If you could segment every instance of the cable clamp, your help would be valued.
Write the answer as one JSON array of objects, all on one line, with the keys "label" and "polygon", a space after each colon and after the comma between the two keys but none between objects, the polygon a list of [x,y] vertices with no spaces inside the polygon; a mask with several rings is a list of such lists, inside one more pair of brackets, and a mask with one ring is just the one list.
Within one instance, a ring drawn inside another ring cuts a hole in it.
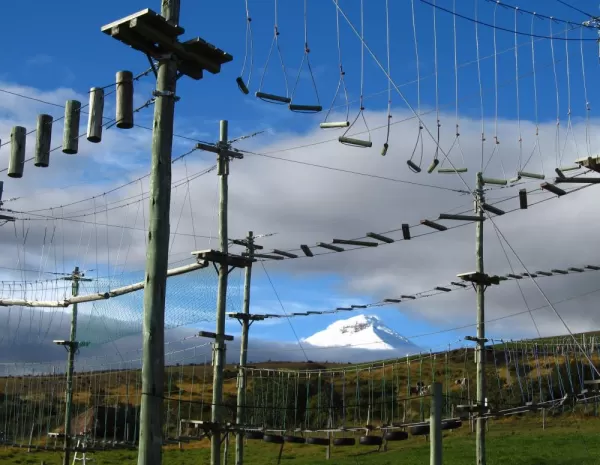
[{"label": "cable clamp", "polygon": [[162,91],[154,90],[151,94],[155,97],[172,97],[176,102],[180,100],[180,97],[176,96],[174,92],[170,91]]}]

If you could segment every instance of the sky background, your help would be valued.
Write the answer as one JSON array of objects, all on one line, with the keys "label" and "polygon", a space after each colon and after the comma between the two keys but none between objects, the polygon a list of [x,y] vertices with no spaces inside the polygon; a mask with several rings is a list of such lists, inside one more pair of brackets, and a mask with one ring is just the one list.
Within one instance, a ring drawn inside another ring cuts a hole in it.
[{"label": "sky background", "polygon": [[[336,142],[343,131],[318,129],[331,105],[328,121],[344,120],[346,109],[342,93],[332,103],[339,77],[335,2],[307,0],[307,32],[318,100],[305,64],[300,71],[304,48],[304,1],[278,2],[279,38],[289,89],[297,103],[320,103],[325,110],[317,115],[299,114],[254,98],[263,74],[262,91],[285,95],[285,83],[276,51],[264,68],[273,36],[274,1],[249,0],[254,52],[248,55],[244,80],[248,80],[248,63],[253,63],[250,95],[244,96],[235,85],[244,61],[246,21],[244,1],[198,2],[181,1],[182,41],[198,36],[235,56],[216,77],[207,72],[200,82],[184,77],[178,81],[173,157],[189,152],[197,140],[214,141],[218,136],[218,120],[228,119],[230,138],[265,131],[260,135],[234,145],[252,153],[230,164],[230,238],[242,238],[249,232],[274,235],[258,240],[266,249],[296,250],[302,244],[363,237],[367,231],[386,232],[410,223],[414,240],[371,248],[254,265],[251,312],[290,313],[366,304],[447,285],[457,274],[475,269],[473,224],[434,234],[417,224],[423,219],[436,219],[440,212],[468,212],[473,203],[464,190],[472,187],[483,156],[486,176],[511,179],[519,168],[553,177],[554,167],[571,165],[575,159],[597,153],[598,50],[596,31],[578,28],[585,16],[554,1],[528,0],[510,5],[560,19],[555,22],[482,0],[457,1],[457,13],[481,22],[476,31],[475,23],[414,0],[414,30],[411,0],[389,1],[390,41],[386,40],[386,3],[382,0],[363,2],[364,39],[377,61],[361,45],[349,22],[360,32],[361,1],[341,0],[339,41],[349,100],[349,120],[357,117],[362,84],[364,112],[374,148],[351,148]],[[0,228],[0,240],[8,252],[1,257],[2,296],[50,300],[62,298],[71,290],[55,277],[79,265],[92,279],[91,292],[137,282],[143,275],[151,130],[153,107],[138,111],[133,130],[105,129],[100,145],[80,139],[77,156],[53,152],[47,170],[26,163],[24,178],[15,180],[3,173],[5,206],[20,219]],[[83,2],[65,0],[58,5],[41,3],[24,1],[6,5],[5,37],[20,37],[0,52],[5,66],[0,73],[0,170],[8,166],[10,128],[19,124],[32,131],[39,112],[61,117],[65,100],[75,99],[87,104],[89,87],[111,85],[118,70],[145,71],[147,57],[100,32],[101,26],[144,8],[160,9],[158,3],[104,1],[100,9]],[[491,221],[485,223],[485,268],[492,274],[528,271],[600,263],[595,246],[599,215],[593,186],[559,199],[539,191],[539,181],[523,179],[516,187],[486,191],[488,201],[503,200],[500,208],[517,211],[493,220],[508,243],[502,245]],[[173,165],[170,261],[173,267],[190,262],[190,251],[217,247],[217,177],[212,154],[195,151]],[[369,310],[393,329],[424,349],[445,347],[474,332],[475,296],[471,291],[462,291]],[[533,282],[505,283],[487,292],[488,332],[493,337],[516,338],[567,333],[546,301]],[[167,299],[167,321],[190,332],[167,333],[174,341],[202,328],[213,330],[216,276],[210,267],[173,285]],[[14,308],[2,312],[13,337],[3,337],[0,347],[19,360],[35,358],[52,338],[68,337],[68,314],[58,310],[36,312]],[[595,304],[597,275],[589,273],[539,279],[539,285],[573,331],[596,330],[600,321]],[[101,339],[101,332],[134,336],[141,330],[141,293],[135,296],[81,307],[87,337]],[[257,339],[285,344],[302,356],[296,339],[307,337],[347,314],[337,314],[257,323],[250,334]],[[461,176],[425,172],[435,153],[438,118],[440,127],[440,160],[469,170]],[[387,157],[380,156],[387,129],[388,80],[376,61],[386,70],[389,51],[390,75],[398,88],[391,91],[392,123]],[[151,73],[135,83],[135,107],[150,100],[155,80]],[[241,310],[242,272],[231,272],[229,311]],[[517,192],[526,187],[531,202],[549,200],[519,212]],[[415,163],[423,152],[423,172],[414,175],[405,163],[415,151]],[[594,14],[599,10],[594,1],[572,0],[573,5]],[[62,142],[62,121],[53,125],[53,148]],[[361,118],[348,133],[369,136]],[[114,95],[105,104],[106,118],[114,114]],[[453,10],[452,0],[430,0],[442,8]],[[35,343],[36,353],[25,352],[19,340]],[[27,137],[27,154],[32,155],[36,134]],[[239,324],[233,321],[226,331],[239,336]],[[413,111],[421,111],[424,128],[421,132]],[[81,115],[81,127],[84,132],[88,115]],[[401,240],[401,232],[390,232],[388,236]],[[137,345],[135,337],[122,347]]]}]

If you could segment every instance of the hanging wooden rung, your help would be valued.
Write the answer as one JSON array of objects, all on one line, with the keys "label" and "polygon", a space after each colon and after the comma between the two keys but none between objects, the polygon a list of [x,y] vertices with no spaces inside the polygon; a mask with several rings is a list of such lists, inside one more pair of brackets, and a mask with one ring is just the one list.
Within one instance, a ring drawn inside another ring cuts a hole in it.
[{"label": "hanging wooden rung", "polygon": [[411,161],[413,160],[407,160],[407,164],[409,167],[413,172],[417,173],[421,172],[421,168],[413,162]]},{"label": "hanging wooden rung", "polygon": [[249,94],[249,91],[245,83],[244,82],[242,77],[237,77],[236,80],[238,87],[245,95]]},{"label": "hanging wooden rung", "polygon": [[555,171],[558,177],[561,178],[565,178],[565,176],[561,169],[559,168],[555,168]]},{"label": "hanging wooden rung", "polygon": [[322,111],[322,106],[318,105],[303,105],[289,103],[289,109],[294,112],[305,113],[317,113]]},{"label": "hanging wooden rung", "polygon": [[541,188],[557,195],[558,196],[562,196],[566,194],[567,192],[561,189],[555,185],[550,183],[545,182],[540,185]]},{"label": "hanging wooden rung", "polygon": [[313,253],[312,252],[308,246],[303,244],[303,245],[299,246],[301,247],[301,249],[305,255],[305,256],[309,257],[313,257]]},{"label": "hanging wooden rung", "polygon": [[518,175],[514,177],[509,179],[508,182],[509,184],[513,184],[521,180],[521,177],[522,176]]},{"label": "hanging wooden rung", "polygon": [[14,178],[20,178],[23,176],[26,142],[26,129],[21,126],[16,126],[12,128],[11,135],[11,152],[8,171],[8,176]]},{"label": "hanging wooden rung", "polygon": [[439,164],[439,160],[437,158],[433,160],[428,169],[427,171],[430,175],[433,172],[438,165]]},{"label": "hanging wooden rung", "polygon": [[359,139],[350,138],[348,137],[340,136],[338,139],[340,143],[347,145],[363,148],[368,148],[372,147],[372,142]]},{"label": "hanging wooden rung", "polygon": [[519,192],[520,208],[522,209],[526,209],[528,208],[527,193],[526,189],[520,189]]},{"label": "hanging wooden rung", "polygon": [[484,184],[507,185],[507,180],[495,178],[486,178],[482,177],[481,179]]},{"label": "hanging wooden rung", "polygon": [[133,91],[133,74],[129,71],[119,71],[116,75],[116,126],[121,129],[131,129],[134,125],[133,100],[134,89]]},{"label": "hanging wooden rung", "polygon": [[389,147],[389,144],[385,142],[382,148],[381,155],[384,156],[386,155]]},{"label": "hanging wooden rung", "polygon": [[405,240],[410,240],[411,238],[410,229],[409,224],[402,224],[402,228],[403,238]]},{"label": "hanging wooden rung", "polygon": [[77,154],[78,152],[79,128],[81,104],[78,100],[67,100],[65,107],[64,129],[63,136],[63,153],[68,154]]},{"label": "hanging wooden rung", "polygon": [[319,128],[324,129],[346,128],[350,125],[350,121],[334,121],[330,123],[327,123],[327,122],[319,124]]},{"label": "hanging wooden rung", "polygon": [[34,161],[34,166],[39,167],[49,167],[49,162],[53,119],[51,115],[43,114],[38,115],[36,133],[36,143]]},{"label": "hanging wooden rung", "polygon": [[280,96],[274,94],[270,94],[262,92],[256,92],[255,95],[258,98],[267,102],[272,103],[290,104],[292,100],[288,97]]},{"label": "hanging wooden rung", "polygon": [[468,172],[468,169],[466,168],[441,168],[436,171],[439,173],[443,173],[441,174],[448,173],[452,173],[450,174],[457,173],[463,173]]},{"label": "hanging wooden rung", "polygon": [[101,142],[102,132],[104,101],[104,89],[95,87],[90,89],[89,109],[90,108],[88,117],[87,138],[88,142],[97,143]]},{"label": "hanging wooden rung", "polygon": [[567,171],[572,171],[577,170],[581,168],[581,166],[575,165],[570,165],[572,166],[560,167],[559,169],[564,172]]},{"label": "hanging wooden rung", "polygon": [[545,179],[545,175],[543,174],[532,173],[528,172],[520,171],[519,170],[518,175],[521,177],[536,179],[541,179],[541,180]]}]

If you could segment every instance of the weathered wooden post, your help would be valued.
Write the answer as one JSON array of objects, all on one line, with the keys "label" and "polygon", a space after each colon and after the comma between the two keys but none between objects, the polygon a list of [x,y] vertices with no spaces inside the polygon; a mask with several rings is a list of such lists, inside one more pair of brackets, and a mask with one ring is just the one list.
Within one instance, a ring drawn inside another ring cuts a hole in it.
[{"label": "weathered wooden post", "polygon": [[51,115],[44,114],[40,114],[37,119],[36,140],[34,166],[39,167],[48,167],[49,163],[51,140],[53,119]]},{"label": "weathered wooden post", "polygon": [[134,126],[133,107],[133,74],[129,71],[119,71],[116,75],[116,126],[121,129],[129,129]]},{"label": "weathered wooden post", "polygon": [[95,87],[90,89],[89,109],[90,108],[88,119],[87,136],[87,141],[94,143],[101,143],[104,103],[104,89]]},{"label": "weathered wooden post", "polygon": [[14,178],[20,178],[23,176],[26,142],[26,129],[21,126],[16,126],[12,128],[11,135],[11,153],[8,171],[8,176]]},{"label": "weathered wooden post", "polygon": [[78,100],[67,100],[65,108],[65,118],[63,137],[63,153],[68,154],[77,154],[78,152],[79,128],[81,104]]}]

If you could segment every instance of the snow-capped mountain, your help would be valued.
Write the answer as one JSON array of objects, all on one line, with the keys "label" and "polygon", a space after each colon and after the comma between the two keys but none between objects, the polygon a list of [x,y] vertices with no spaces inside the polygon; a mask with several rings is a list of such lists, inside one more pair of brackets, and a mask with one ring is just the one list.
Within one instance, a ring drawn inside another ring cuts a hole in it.
[{"label": "snow-capped mountain", "polygon": [[348,319],[336,321],[323,330],[318,332],[307,338],[303,339],[303,342],[317,347],[352,347],[357,349],[372,350],[379,350],[392,351],[406,353],[412,353],[419,349],[407,339],[388,327],[377,317],[373,315],[359,315]]}]

